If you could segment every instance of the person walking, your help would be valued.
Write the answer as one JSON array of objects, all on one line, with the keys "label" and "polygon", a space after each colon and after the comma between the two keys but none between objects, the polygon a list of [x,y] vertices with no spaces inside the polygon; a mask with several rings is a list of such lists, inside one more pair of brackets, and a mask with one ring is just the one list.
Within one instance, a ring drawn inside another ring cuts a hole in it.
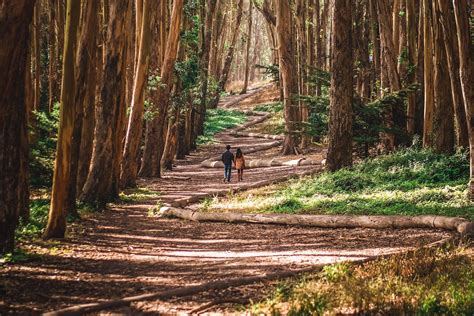
[{"label": "person walking", "polygon": [[224,183],[227,182],[231,182],[231,175],[232,167],[234,160],[234,156],[230,150],[232,146],[228,145],[226,146],[226,150],[222,155],[222,161],[224,164]]},{"label": "person walking", "polygon": [[237,169],[238,175],[238,181],[243,181],[243,171],[245,167],[245,159],[243,154],[240,148],[239,147],[236,151],[235,160],[235,168]]}]

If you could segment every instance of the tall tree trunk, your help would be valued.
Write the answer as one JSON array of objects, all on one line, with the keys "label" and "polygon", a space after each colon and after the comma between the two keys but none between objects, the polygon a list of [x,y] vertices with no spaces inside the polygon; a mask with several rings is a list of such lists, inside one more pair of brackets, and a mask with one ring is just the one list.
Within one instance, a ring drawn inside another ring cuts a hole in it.
[{"label": "tall tree trunk", "polygon": [[210,60],[210,49],[212,33],[212,20],[216,6],[216,0],[207,0],[207,9],[205,15],[204,34],[202,42],[201,57],[200,61],[201,71],[200,75],[201,79],[201,92],[200,101],[197,113],[196,124],[197,134],[202,135],[204,131],[204,123],[207,104],[208,92],[209,58]]},{"label": "tall tree trunk", "polygon": [[434,110],[434,82],[432,68],[433,70],[433,39],[432,24],[431,1],[427,0],[423,0],[423,13],[422,17],[423,21],[423,47],[424,63],[423,67],[424,71],[424,112],[423,135],[423,147],[432,147],[433,112]]},{"label": "tall tree trunk", "polygon": [[[417,63],[416,54],[417,54],[416,47],[416,22],[415,1],[406,0],[406,20],[407,40],[407,44],[409,68],[407,76],[407,80],[409,84],[413,84],[416,81],[414,68]],[[415,132],[415,124],[416,102],[416,94],[412,93],[408,98],[407,107],[407,132],[409,136],[413,136]]]},{"label": "tall tree trunk", "polygon": [[474,200],[474,104],[473,99],[474,93],[472,87],[474,83],[474,70],[472,52],[473,46],[472,48],[470,29],[468,7],[468,0],[458,0],[453,2],[457,34],[457,38],[459,53],[460,71],[459,69],[463,100],[467,119],[470,150],[470,174],[469,191],[468,195],[471,201]]},{"label": "tall tree trunk", "polygon": [[247,91],[248,84],[249,80],[249,66],[250,50],[252,39],[252,25],[253,13],[252,15],[253,9],[253,4],[251,0],[249,0],[248,21],[248,28],[246,45],[245,70],[244,85],[241,94],[245,94]]},{"label": "tall tree trunk", "polygon": [[329,170],[334,171],[352,164],[352,99],[353,95],[352,72],[352,21],[351,0],[335,0],[334,9],[333,37],[332,62],[332,70],[330,94],[329,144],[327,158],[327,166]]},{"label": "tall tree trunk", "polygon": [[[76,207],[77,187],[77,183],[81,153],[83,130],[83,119],[85,110],[91,111],[94,108],[88,103],[92,101],[90,97],[90,92],[95,90],[95,69],[96,47],[96,30],[98,25],[97,21],[98,1],[94,0],[83,0],[81,28],[80,31],[80,37],[78,42],[77,55],[75,63],[75,97],[74,106],[76,113],[73,128],[70,159],[70,179],[71,183],[68,193],[68,210],[73,216],[78,216]],[[88,140],[83,140],[87,143],[92,143],[92,139]],[[91,134],[86,135],[92,138]]]},{"label": "tall tree trunk", "polygon": [[34,65],[34,109],[39,112],[40,108],[41,86],[41,49],[40,44],[41,36],[40,31],[41,33],[41,20],[40,16],[41,6],[41,1],[37,1],[34,12],[33,33],[33,47]]},{"label": "tall tree trunk", "polygon": [[47,226],[44,233],[44,238],[63,238],[66,230],[66,216],[69,211],[69,196],[70,188],[76,184],[71,182],[71,159],[74,125],[76,116],[75,101],[75,93],[76,89],[75,78],[76,43],[81,5],[80,0],[68,0],[67,2],[65,35],[63,59],[61,91],[60,104],[60,118],[52,190],[50,207]]},{"label": "tall tree trunk", "polygon": [[466,116],[462,97],[461,84],[459,74],[459,55],[456,38],[451,34],[456,34],[456,27],[452,10],[452,5],[447,1],[442,1],[438,0],[438,5],[440,12],[438,13],[439,21],[442,27],[443,33],[444,46],[446,51],[449,73],[451,89],[452,101],[454,106],[454,110],[456,122],[456,140],[457,146],[463,147],[467,147],[469,143]]},{"label": "tall tree trunk", "polygon": [[118,194],[118,176],[116,179],[116,159],[121,156],[120,146],[121,140],[120,124],[122,120],[122,114],[125,108],[125,69],[127,46],[127,29],[131,8],[129,0],[116,0],[110,2],[108,14],[109,18],[108,22],[103,80],[103,85],[101,91],[100,101],[96,110],[96,125],[94,135],[94,144],[89,173],[80,198],[82,201],[104,207],[106,203],[116,198]]},{"label": "tall tree trunk", "polygon": [[10,80],[0,80],[0,140],[0,255],[14,250],[14,237],[20,214],[27,212],[24,208],[28,208],[28,170],[24,168],[28,161],[27,122],[27,106],[25,102],[25,81],[27,69],[28,45],[30,37],[30,25],[32,21],[35,1],[27,0],[4,1],[0,7],[0,42],[10,44],[0,46],[0,74]]},{"label": "tall tree trunk", "polygon": [[139,173],[143,177],[159,177],[161,173],[161,160],[165,143],[164,132],[166,125],[166,120],[170,96],[170,92],[172,87],[173,72],[178,49],[179,37],[183,6],[183,0],[175,0],[173,3],[173,8],[171,16],[170,27],[163,64],[161,71],[161,80],[160,85],[155,92],[153,112],[155,113],[151,121],[148,122],[146,132],[147,133],[141,167]]},{"label": "tall tree trunk", "polygon": [[210,108],[216,108],[219,101],[220,93],[223,91],[228,78],[234,54],[234,50],[236,45],[238,36],[240,32],[240,26],[242,18],[243,10],[243,0],[239,0],[236,15],[236,21],[234,27],[234,31],[232,37],[231,43],[228,49],[227,54],[224,60],[224,65],[220,77],[218,85],[217,94],[214,99],[210,104]]},{"label": "tall tree trunk", "polygon": [[141,36],[138,46],[139,46],[138,62],[136,67],[131,108],[126,135],[125,144],[121,169],[121,187],[135,186],[138,172],[138,161],[139,147],[142,139],[143,121],[145,92],[147,81],[149,60],[150,59],[153,24],[152,13],[156,11],[156,1],[150,0],[144,0],[142,25],[140,27],[142,31],[138,32]]},{"label": "tall tree trunk", "polygon": [[437,152],[450,153],[454,150],[454,129],[453,106],[450,88],[446,81],[449,76],[446,52],[444,43],[442,27],[439,21],[439,11],[437,1],[433,1],[432,6],[434,29],[434,63],[435,67],[434,72],[434,97],[435,103],[433,119],[433,144],[434,148]]},{"label": "tall tree trunk", "polygon": [[282,151],[283,155],[291,155],[296,153],[296,147],[298,144],[297,129],[299,112],[295,97],[298,92],[297,75],[297,71],[294,59],[295,55],[292,43],[293,34],[292,21],[292,11],[291,13],[289,2],[285,0],[276,0],[276,26],[278,38],[279,58],[279,66],[282,79],[281,84],[283,88],[284,102],[285,134],[286,134]]},{"label": "tall tree trunk", "polygon": [[56,19],[56,9],[55,0],[49,0],[49,60],[49,64],[48,99],[48,108],[50,112],[53,110],[54,104],[57,99],[57,67],[56,69],[57,61],[57,57],[56,53],[57,49]]},{"label": "tall tree trunk", "polygon": [[[101,83],[103,82],[102,78],[103,58],[103,52],[105,49],[105,41],[101,30],[95,37],[95,48],[93,53],[94,65],[91,65],[92,69],[89,73],[88,86],[95,88],[93,89],[88,89],[85,103],[84,104],[84,111],[81,138],[81,143],[77,181],[77,197],[81,196],[88,175],[93,148],[94,134],[96,119],[95,111],[100,100],[100,93],[102,88]],[[96,28],[102,30],[104,23],[103,15],[99,12],[95,12],[96,18]]]}]

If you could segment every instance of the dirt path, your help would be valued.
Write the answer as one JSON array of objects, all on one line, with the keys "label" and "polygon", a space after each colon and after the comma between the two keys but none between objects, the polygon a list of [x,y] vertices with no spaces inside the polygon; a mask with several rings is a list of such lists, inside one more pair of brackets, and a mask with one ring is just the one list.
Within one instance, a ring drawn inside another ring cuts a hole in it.
[{"label": "dirt path", "polygon": [[[268,272],[307,267],[317,263],[332,263],[343,260],[356,260],[413,248],[448,237],[451,233],[424,229],[385,230],[363,229],[324,229],[248,224],[194,223],[178,220],[162,219],[148,216],[148,210],[156,206],[157,199],[138,203],[113,206],[101,213],[85,218],[81,225],[72,226],[72,232],[66,240],[56,243],[39,242],[24,247],[43,255],[27,262],[9,265],[0,270],[0,313],[37,313],[73,305],[158,291],[225,278],[257,275]],[[171,203],[179,199],[216,194],[225,190],[236,190],[244,184],[255,183],[267,179],[302,173],[318,167],[275,167],[246,170],[243,183],[234,182],[225,185],[222,181],[222,169],[202,169],[200,162],[221,152],[224,144],[245,148],[272,141],[263,139],[230,137],[226,132],[218,135],[216,144],[201,148],[183,161],[178,161],[174,171],[165,173],[162,179],[141,180],[140,185],[161,192],[161,203]],[[232,289],[162,302],[138,302],[127,308],[115,311],[128,314],[151,313],[172,314],[189,311],[217,297],[225,296],[229,297],[250,296],[256,300],[262,295],[265,285],[256,285],[245,289]],[[278,148],[252,154],[249,158],[276,155]]]}]

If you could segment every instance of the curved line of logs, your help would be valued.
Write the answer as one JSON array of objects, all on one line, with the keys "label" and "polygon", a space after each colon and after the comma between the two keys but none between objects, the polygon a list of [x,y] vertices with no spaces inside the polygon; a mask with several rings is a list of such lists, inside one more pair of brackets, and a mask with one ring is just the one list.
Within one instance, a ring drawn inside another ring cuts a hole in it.
[{"label": "curved line of logs", "polygon": [[215,213],[201,212],[185,209],[170,207],[161,207],[159,214],[164,217],[171,217],[200,222],[252,223],[265,224],[293,225],[331,228],[374,228],[378,229],[389,228],[435,228],[456,231],[462,235],[474,235],[474,222],[468,220],[463,218],[430,215],[416,216],[359,216],[339,215],[306,215],[284,214],[261,214],[239,213],[228,212],[222,213]]}]

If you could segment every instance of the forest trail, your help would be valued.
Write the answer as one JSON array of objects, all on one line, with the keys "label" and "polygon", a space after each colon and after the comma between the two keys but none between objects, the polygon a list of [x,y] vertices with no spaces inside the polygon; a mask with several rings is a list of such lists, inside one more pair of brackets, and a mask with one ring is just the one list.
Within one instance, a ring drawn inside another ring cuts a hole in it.
[{"label": "forest trail", "polygon": [[[315,264],[336,262],[346,260],[360,260],[374,256],[402,251],[433,242],[451,236],[449,232],[426,229],[379,230],[373,229],[329,229],[250,224],[201,223],[150,216],[149,211],[162,203],[171,204],[177,201],[187,201],[241,189],[249,185],[258,186],[262,181],[318,171],[319,166],[307,166],[295,167],[285,166],[250,169],[245,171],[244,182],[223,183],[222,168],[205,169],[200,166],[201,161],[222,153],[225,144],[244,149],[272,142],[266,139],[247,137],[233,137],[227,130],[217,135],[215,144],[201,147],[185,160],[177,160],[175,170],[165,173],[162,179],[142,179],[139,186],[162,192],[158,198],[127,204],[112,205],[104,212],[86,217],[79,225],[73,225],[68,238],[60,243],[38,243],[32,246],[32,251],[42,254],[38,259],[11,265],[0,271],[1,278],[6,278],[8,289],[0,289],[5,295],[0,304],[0,311],[27,312],[47,311],[74,305],[153,292],[222,279],[259,275],[270,272],[304,268]],[[138,302],[129,307],[115,311],[131,314],[152,313],[172,314],[189,311],[218,297],[250,297],[255,301],[264,294],[266,285],[257,285],[205,293],[190,297],[178,298],[167,301]],[[247,155],[247,159],[277,156],[279,147]],[[324,155],[322,150],[313,157]]]}]

